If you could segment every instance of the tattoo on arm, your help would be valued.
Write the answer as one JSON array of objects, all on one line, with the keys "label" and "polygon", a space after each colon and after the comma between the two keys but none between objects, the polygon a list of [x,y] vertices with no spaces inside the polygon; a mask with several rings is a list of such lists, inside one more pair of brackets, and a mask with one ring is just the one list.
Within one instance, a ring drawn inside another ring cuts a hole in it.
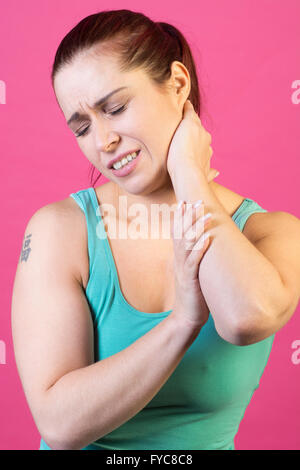
[{"label": "tattoo on arm", "polygon": [[22,249],[19,261],[21,262],[23,261],[27,261],[28,259],[29,254],[31,250],[30,246],[31,238],[32,234],[31,233],[25,237],[24,238],[23,242]]}]

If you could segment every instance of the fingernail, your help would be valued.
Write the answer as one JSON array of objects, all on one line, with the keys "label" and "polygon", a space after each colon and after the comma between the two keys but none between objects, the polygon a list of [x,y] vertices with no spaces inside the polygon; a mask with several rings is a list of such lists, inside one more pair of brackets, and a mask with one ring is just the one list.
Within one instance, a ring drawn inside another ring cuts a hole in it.
[{"label": "fingernail", "polygon": [[201,222],[202,220],[203,222],[212,216],[213,215],[209,212],[201,218]]},{"label": "fingernail", "polygon": [[202,203],[203,205],[203,200],[200,200],[196,201],[194,204],[193,202],[193,207],[196,208],[200,206]]},{"label": "fingernail", "polygon": [[181,208],[184,201],[182,200],[180,200],[177,206],[178,211],[180,208]]},{"label": "fingernail", "polygon": [[220,172],[217,172],[216,175],[216,177],[219,176]]},{"label": "fingernail", "polygon": [[211,234],[207,232],[202,236],[202,242],[203,242],[207,241],[205,240],[209,238]]}]

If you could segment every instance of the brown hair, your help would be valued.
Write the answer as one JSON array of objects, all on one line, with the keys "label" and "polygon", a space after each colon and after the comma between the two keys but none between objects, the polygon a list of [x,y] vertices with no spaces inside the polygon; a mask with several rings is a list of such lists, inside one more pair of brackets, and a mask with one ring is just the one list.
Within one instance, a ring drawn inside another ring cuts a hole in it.
[{"label": "brown hair", "polygon": [[[196,112],[200,116],[202,100],[200,96],[196,67],[190,48],[184,36],[176,27],[164,22],[154,22],[142,13],[123,9],[119,10],[105,10],[88,16],[83,19],[63,38],[56,52],[51,75],[52,86],[54,87],[54,79],[57,72],[66,64],[70,64],[76,54],[102,42],[103,50],[114,53],[118,58],[121,71],[129,71],[142,67],[156,86],[163,90],[164,85],[171,75],[171,65],[173,61],[180,61],[187,69],[190,75],[191,83],[191,90],[188,98],[192,103]],[[91,184],[93,186],[101,175],[101,172],[93,183],[92,179],[95,168],[92,164]]]}]

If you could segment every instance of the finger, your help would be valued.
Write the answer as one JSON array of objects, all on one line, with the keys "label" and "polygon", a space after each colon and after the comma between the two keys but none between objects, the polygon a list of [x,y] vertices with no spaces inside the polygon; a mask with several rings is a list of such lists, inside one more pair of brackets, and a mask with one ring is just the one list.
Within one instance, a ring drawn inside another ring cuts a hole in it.
[{"label": "finger", "polygon": [[174,215],[174,222],[172,238],[173,238],[174,258],[174,266],[177,270],[177,266],[181,266],[185,262],[186,258],[186,252],[184,246],[185,240],[183,234],[183,218],[185,211],[185,201],[179,201],[182,203],[177,206]]},{"label": "finger", "polygon": [[190,249],[189,250],[194,248],[195,243],[197,243],[200,238],[204,233],[207,228],[210,224],[212,215],[211,213],[207,213],[195,222],[190,229],[186,232],[185,236],[186,242],[186,249]]},{"label": "finger", "polygon": [[210,213],[205,215],[202,212],[200,218],[198,216],[198,218],[184,234],[184,238],[185,242],[184,248],[185,250],[190,252],[193,248],[195,244],[203,233],[210,221],[211,214]]},{"label": "finger", "polygon": [[182,220],[184,212],[184,208],[185,204],[183,200],[180,200],[177,205],[174,212],[173,222],[171,232],[173,240],[174,241],[182,238],[183,234],[183,222]]},{"label": "finger", "polygon": [[207,250],[209,246],[211,236],[209,232],[205,232],[199,239],[195,244],[188,258],[188,261],[189,265],[198,266],[204,254]]},{"label": "finger", "polygon": [[200,118],[196,112],[194,107],[190,100],[186,100],[186,103],[185,101],[183,111],[186,112],[191,111],[196,114],[197,114],[197,118],[201,124]]},{"label": "finger", "polygon": [[193,203],[195,204],[189,203],[186,204],[186,209],[183,220],[183,233],[186,233],[187,231],[197,219],[203,215],[204,215],[204,205],[202,200],[200,200]]},{"label": "finger", "polygon": [[209,183],[217,177],[220,173],[218,170],[211,168],[209,171],[208,178],[207,178]]},{"label": "finger", "polygon": [[205,232],[196,243],[193,248],[190,252],[186,259],[186,264],[190,271],[191,269],[193,277],[198,275],[199,267],[201,261],[204,255],[208,248],[210,240],[210,236],[209,232]]},{"label": "finger", "polygon": [[186,100],[185,104],[184,102],[183,113],[183,118],[187,112],[188,113],[191,110],[192,106],[191,102],[188,100]]}]

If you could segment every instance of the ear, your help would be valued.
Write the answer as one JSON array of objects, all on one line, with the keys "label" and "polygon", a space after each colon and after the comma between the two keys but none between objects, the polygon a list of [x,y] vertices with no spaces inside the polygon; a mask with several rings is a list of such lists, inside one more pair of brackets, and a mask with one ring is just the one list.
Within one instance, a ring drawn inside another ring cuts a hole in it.
[{"label": "ear", "polygon": [[181,62],[177,61],[173,61],[171,65],[171,82],[176,96],[178,100],[178,104],[184,104],[188,97],[190,93],[191,87],[191,81],[189,73],[186,67]]}]

